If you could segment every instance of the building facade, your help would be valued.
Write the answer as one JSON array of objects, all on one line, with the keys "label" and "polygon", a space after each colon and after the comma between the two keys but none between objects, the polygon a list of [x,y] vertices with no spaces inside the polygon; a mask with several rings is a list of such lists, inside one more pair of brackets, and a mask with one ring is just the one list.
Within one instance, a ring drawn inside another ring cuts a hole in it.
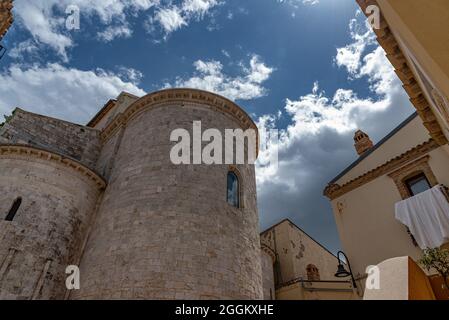
[{"label": "building facade", "polygon": [[263,264],[264,286],[264,297],[268,299],[274,297],[280,300],[302,300],[359,299],[357,288],[353,288],[349,279],[343,279],[335,277],[338,264],[337,257],[292,222],[286,219],[266,230],[261,233],[261,242],[263,251],[268,258]]},{"label": "building facade", "polygon": [[[395,205],[400,201],[414,197],[420,192],[429,189],[438,185],[449,186],[449,155],[447,151],[447,146],[440,146],[429,134],[418,114],[414,113],[386,137],[360,155],[358,159],[329,183],[324,192],[331,201],[335,219],[343,248],[348,256],[360,285],[364,286],[367,268],[392,258],[408,256],[416,261],[422,257],[422,249],[418,247],[413,235],[407,227],[395,218]],[[360,135],[356,133],[354,140],[357,153],[359,151],[357,138]]]},{"label": "building facade", "polygon": [[[139,98],[125,93],[107,103],[86,127],[16,109],[0,129],[0,211],[6,215],[0,223],[0,298],[21,299],[263,299],[261,256],[254,165],[174,165],[170,158],[171,147],[170,134],[175,128],[192,132],[193,121],[201,121],[202,129],[258,129],[243,110],[227,99],[204,91],[184,89],[168,89]],[[68,265],[80,266],[80,290],[67,291],[65,270]],[[238,181],[237,205],[230,205],[228,177],[231,173]]]},{"label": "building facade", "polygon": [[387,57],[392,64],[405,89],[431,137],[440,145],[447,145],[449,138],[449,62],[447,58],[449,51],[449,43],[446,39],[449,26],[449,3],[445,0],[433,0],[429,1],[413,0],[356,0],[364,13],[368,16],[373,16],[372,6],[376,6],[379,10],[380,18],[380,24],[373,29],[377,37],[377,41],[384,49]]},{"label": "building facade", "polygon": [[[344,249],[348,255],[362,286],[365,282],[367,267],[381,264],[384,270],[383,284],[397,283],[396,291],[368,291],[368,296],[381,298],[424,297],[410,288],[427,288],[429,280],[419,275],[417,261],[422,255],[422,249],[410,229],[395,218],[395,207],[399,204],[411,207],[421,200],[417,200],[418,194],[435,187],[441,192],[443,207],[448,207],[443,197],[447,195],[449,158],[449,85],[448,42],[444,41],[449,25],[449,3],[444,0],[427,1],[413,0],[356,0],[370,21],[378,42],[385,52],[417,112],[407,119],[389,135],[374,145],[365,132],[357,131],[354,137],[354,145],[359,158],[330,182],[323,193],[331,200],[336,222]],[[431,277],[433,292],[426,297],[441,296],[439,280]],[[441,220],[432,224],[433,228],[443,230],[449,222]],[[398,281],[394,274],[402,274],[407,281]],[[420,283],[409,282],[420,278]],[[405,270],[397,270],[400,264]],[[426,200],[419,205],[426,206]],[[435,210],[427,214],[432,216]],[[442,247],[449,247],[443,242]]]}]

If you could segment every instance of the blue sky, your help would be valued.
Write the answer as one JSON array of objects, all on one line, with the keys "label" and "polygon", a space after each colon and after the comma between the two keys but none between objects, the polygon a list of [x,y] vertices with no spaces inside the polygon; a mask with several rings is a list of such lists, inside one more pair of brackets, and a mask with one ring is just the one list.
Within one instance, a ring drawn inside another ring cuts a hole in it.
[{"label": "blue sky", "polygon": [[[126,0],[15,0],[15,23],[2,42],[9,51],[0,62],[0,112],[7,115],[16,107],[85,124],[107,100],[116,96],[123,90],[139,95],[166,87],[189,86],[216,92],[234,100],[248,112],[261,127],[281,129],[281,139],[276,147],[279,151],[279,167],[263,163],[270,150],[262,154],[258,171],[258,195],[262,229],[287,217],[334,252],[340,245],[329,202],[321,193],[329,181],[356,158],[352,138],[357,127],[366,131],[375,142],[379,140],[410,114],[413,110],[382,50],[378,46],[354,0]],[[80,30],[68,30],[65,26],[67,5],[75,4],[80,9]]]}]

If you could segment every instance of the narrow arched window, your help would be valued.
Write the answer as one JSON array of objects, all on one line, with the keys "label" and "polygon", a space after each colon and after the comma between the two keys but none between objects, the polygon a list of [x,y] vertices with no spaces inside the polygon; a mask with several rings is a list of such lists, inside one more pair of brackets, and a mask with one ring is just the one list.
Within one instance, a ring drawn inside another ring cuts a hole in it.
[{"label": "narrow arched window", "polygon": [[241,207],[240,206],[240,184],[238,176],[234,173],[235,172],[229,171],[227,177],[227,202],[231,205],[237,208]]},{"label": "narrow arched window", "polygon": [[19,196],[14,202],[5,219],[7,221],[13,221],[14,218],[21,204],[22,200],[21,196],[20,198]]}]

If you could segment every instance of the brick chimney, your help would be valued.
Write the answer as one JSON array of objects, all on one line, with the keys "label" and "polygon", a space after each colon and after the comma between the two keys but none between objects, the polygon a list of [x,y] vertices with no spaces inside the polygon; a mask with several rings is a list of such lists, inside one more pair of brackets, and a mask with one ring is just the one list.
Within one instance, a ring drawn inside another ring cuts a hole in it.
[{"label": "brick chimney", "polygon": [[372,141],[366,133],[360,130],[357,130],[354,136],[354,140],[355,144],[354,145],[357,152],[359,156],[363,155],[364,153],[373,147],[373,143]]}]

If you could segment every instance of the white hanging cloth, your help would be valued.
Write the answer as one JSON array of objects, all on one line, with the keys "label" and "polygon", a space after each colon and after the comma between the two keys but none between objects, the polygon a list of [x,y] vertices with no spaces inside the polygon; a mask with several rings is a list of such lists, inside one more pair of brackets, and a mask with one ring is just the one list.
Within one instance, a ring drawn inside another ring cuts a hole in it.
[{"label": "white hanging cloth", "polygon": [[442,245],[449,242],[449,203],[443,192],[443,187],[439,185],[433,188],[408,199],[396,203],[395,208],[395,218],[408,227],[421,249],[440,247]]}]

